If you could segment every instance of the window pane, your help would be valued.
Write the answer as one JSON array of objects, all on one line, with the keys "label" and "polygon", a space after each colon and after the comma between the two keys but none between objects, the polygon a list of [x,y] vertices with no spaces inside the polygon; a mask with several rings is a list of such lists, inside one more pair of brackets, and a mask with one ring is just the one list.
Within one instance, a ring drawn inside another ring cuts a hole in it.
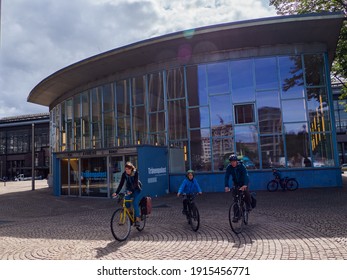
[{"label": "window pane", "polygon": [[117,140],[116,145],[118,146],[129,145],[133,143],[131,143],[130,124],[130,118],[118,118],[117,121]]},{"label": "window pane", "polygon": [[260,142],[262,157],[262,168],[281,167],[285,167],[284,156],[283,139],[281,134],[276,134],[278,135],[265,136],[261,136],[260,138]]},{"label": "window pane", "polygon": [[255,122],[254,111],[254,105],[252,104],[246,104],[244,105],[235,105],[234,110],[235,108],[235,124],[238,124],[251,123]]},{"label": "window pane", "polygon": [[330,130],[330,109],[328,103],[328,98],[326,93],[325,88],[317,88],[313,89],[307,89],[308,101],[308,107],[310,124],[310,128],[311,132],[324,132]]},{"label": "window pane", "polygon": [[257,95],[258,117],[259,121],[259,128],[261,134],[268,134],[281,133],[282,129],[282,120],[280,106],[280,102],[279,95],[277,91],[272,91],[270,92],[258,92]]},{"label": "window pane", "polygon": [[304,99],[298,99],[296,100],[288,100],[282,101],[282,105],[283,121],[286,122],[305,121],[307,120],[305,107],[305,103]]},{"label": "window pane", "polygon": [[114,111],[114,95],[112,89],[112,84],[107,84],[102,87],[103,103],[103,111],[105,112]]},{"label": "window pane", "polygon": [[82,148],[85,149],[86,149],[90,148],[90,119],[89,100],[89,92],[85,92],[83,93],[82,94]]},{"label": "window pane", "polygon": [[127,93],[127,84],[125,80],[117,82],[116,87],[116,102],[117,108],[116,112],[118,117],[129,116],[130,114],[130,105],[129,96]]},{"label": "window pane", "polygon": [[182,139],[186,139],[187,137],[186,113],[186,103],[185,98],[184,100],[180,100],[172,101],[168,102],[168,108],[169,130],[169,139],[171,140]]},{"label": "window pane", "polygon": [[134,106],[141,105],[145,104],[145,78],[144,76],[140,76],[138,77],[132,78],[132,105]]},{"label": "window pane", "polygon": [[156,73],[154,74],[150,74],[149,77],[149,82],[148,80],[149,87],[148,92],[149,90],[149,111],[151,112],[155,112],[159,111],[164,110],[164,95],[163,90],[162,77],[161,73]]},{"label": "window pane", "polygon": [[167,72],[167,98],[170,99],[184,98],[185,97],[184,84],[184,75],[183,68],[179,68],[175,69],[172,69]]},{"label": "window pane", "polygon": [[[191,66],[186,68],[187,84],[187,92],[188,102],[189,106],[199,106],[199,86],[198,81],[199,83],[198,76],[198,70],[197,66]],[[207,104],[207,102],[204,103]],[[206,89],[205,92],[206,94]]]},{"label": "window pane", "polygon": [[190,128],[196,128],[205,127],[209,127],[210,125],[209,112],[208,107],[200,107],[198,108],[190,108],[189,111],[189,116]]},{"label": "window pane", "polygon": [[305,156],[309,156],[309,138],[307,130],[307,123],[295,123],[291,124],[285,124],[285,133],[286,149],[288,160],[288,167],[303,167],[305,166],[303,162]]},{"label": "window pane", "polygon": [[304,85],[303,76],[302,63],[301,56],[290,56],[288,57],[280,57],[279,60],[280,74],[282,94],[282,98],[304,98]]},{"label": "window pane", "polygon": [[237,61],[233,61],[230,63],[231,67],[232,91],[232,98],[234,103],[249,102],[255,100],[255,93],[253,83],[253,60],[241,60]]},{"label": "window pane", "polygon": [[165,116],[164,112],[158,112],[156,113],[151,113],[149,117],[150,119],[150,125],[149,123],[150,132],[156,132],[165,131]]},{"label": "window pane", "polygon": [[235,136],[236,148],[237,154],[246,158],[243,160],[247,168],[259,168],[258,144],[258,134],[257,129],[255,125],[251,125],[247,126],[235,126]]},{"label": "window pane", "polygon": [[229,80],[228,65],[229,64],[226,62],[221,63],[207,64],[208,86],[208,90],[209,94],[222,93],[230,92],[229,91]]},{"label": "window pane", "polygon": [[309,86],[314,86],[325,85],[325,81],[326,77],[325,75],[324,60],[323,55],[317,54],[313,55],[304,55],[305,73],[306,81],[306,85]]},{"label": "window pane", "polygon": [[73,150],[80,150],[81,148],[81,138],[82,140],[81,133],[81,113],[82,115],[81,108],[81,95],[79,94],[73,98],[74,114],[74,129],[73,127],[74,133],[74,141]]},{"label": "window pane", "polygon": [[230,95],[222,95],[218,96],[214,96],[210,97],[210,101],[211,121],[212,127],[227,124],[232,122],[232,115]]},{"label": "window pane", "polygon": [[92,148],[101,148],[101,132],[102,134],[101,125],[101,87],[99,88],[93,89],[91,93],[92,105]]},{"label": "window pane", "polygon": [[233,139],[232,137],[222,137],[220,138],[213,138],[212,140],[213,154],[213,170],[218,171],[224,170],[229,162],[228,157],[232,154],[234,150]]},{"label": "window pane", "polygon": [[268,58],[259,58],[254,60],[255,62],[256,89],[258,90],[271,89],[277,89],[278,87],[278,81],[277,62],[275,57],[270,57]]},{"label": "window pane", "polygon": [[211,152],[210,139],[209,130],[193,130],[191,131],[190,132],[190,152],[192,169],[196,171],[211,171]]},{"label": "window pane", "polygon": [[133,134],[134,138],[133,140],[133,144],[137,145],[138,144],[144,144],[148,141],[146,141],[147,131],[146,114],[145,107],[143,106],[135,106],[137,107],[133,107],[133,113],[132,117],[133,121]]},{"label": "window pane", "polygon": [[330,133],[322,133],[318,134],[312,134],[311,137],[312,146],[313,158],[313,166],[315,167],[334,166],[333,152],[332,143],[332,137]]},{"label": "window pane", "polygon": [[112,112],[107,112],[109,113],[104,113],[104,142],[105,148],[113,147],[115,144],[115,132],[114,130],[115,126],[115,122],[114,113]]}]

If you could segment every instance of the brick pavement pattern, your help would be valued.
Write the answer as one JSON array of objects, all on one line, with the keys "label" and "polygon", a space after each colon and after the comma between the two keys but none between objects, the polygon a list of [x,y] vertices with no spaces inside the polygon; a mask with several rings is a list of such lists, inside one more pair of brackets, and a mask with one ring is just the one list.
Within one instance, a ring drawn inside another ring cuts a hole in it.
[{"label": "brick pavement pattern", "polygon": [[110,230],[110,219],[116,207],[115,200],[109,199],[62,197],[53,196],[45,181],[36,181],[35,191],[31,191],[31,182],[14,182],[0,183],[0,260],[51,260],[146,259],[166,260],[171,259],[183,260],[188,259],[199,260],[203,259],[218,260],[232,259],[253,260],[347,260],[347,182],[343,188],[317,189],[299,189],[294,192],[284,192],[280,191],[273,193],[257,191],[258,206],[251,212],[249,223],[240,235],[236,235],[231,231],[228,221],[228,213],[231,197],[228,193],[205,193],[196,199],[201,218],[201,224],[198,232],[192,231],[181,212],[182,200],[173,194],[158,198],[153,198],[153,210],[143,231],[139,232],[133,228],[127,241],[121,242],[114,240]]}]

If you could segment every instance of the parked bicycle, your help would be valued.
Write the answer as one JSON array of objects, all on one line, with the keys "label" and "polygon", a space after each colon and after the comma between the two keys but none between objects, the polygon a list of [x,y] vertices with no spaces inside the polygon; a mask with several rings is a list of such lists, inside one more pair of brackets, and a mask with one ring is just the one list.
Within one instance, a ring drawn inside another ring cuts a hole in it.
[{"label": "parked bicycle", "polygon": [[194,200],[196,196],[196,194],[183,194],[183,196],[185,196],[187,200],[187,212],[185,213],[188,223],[191,227],[193,231],[197,231],[199,229],[200,223],[200,217],[198,209]]},{"label": "parked bicycle", "polygon": [[[131,226],[134,225],[135,227],[135,221],[136,219],[134,213],[133,203],[133,199],[125,199],[125,193],[119,193],[117,197],[117,204],[123,203],[121,207],[115,210],[112,216],[110,226],[111,226],[112,236],[119,241],[123,241],[127,239],[129,235],[131,230]],[[145,214],[141,213],[141,220],[136,228],[138,231],[142,231],[144,229],[146,222],[146,218],[147,218]],[[127,204],[131,203],[131,207],[127,208]]]},{"label": "parked bicycle", "polygon": [[234,200],[229,209],[229,223],[231,228],[233,232],[237,234],[241,233],[244,226],[248,224],[248,219],[249,213],[246,209],[245,200],[244,202],[245,195],[243,191],[234,188],[232,191],[233,192]]},{"label": "parked bicycle", "polygon": [[295,191],[294,190],[298,189],[299,184],[295,178],[283,177],[285,178],[278,179],[280,178],[276,178],[268,182],[267,187],[267,188],[269,192],[273,192],[278,190],[278,189],[280,185],[283,190]]}]

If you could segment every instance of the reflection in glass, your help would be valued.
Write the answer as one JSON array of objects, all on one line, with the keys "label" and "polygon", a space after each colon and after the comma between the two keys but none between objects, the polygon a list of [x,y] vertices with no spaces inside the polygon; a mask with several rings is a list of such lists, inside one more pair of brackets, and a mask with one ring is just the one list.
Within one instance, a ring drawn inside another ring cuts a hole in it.
[{"label": "reflection in glass", "polygon": [[123,81],[118,81],[116,84],[116,110],[117,117],[129,116],[130,114],[130,103],[129,96],[127,93],[127,85],[126,80],[121,80]]},{"label": "reflection in glass", "polygon": [[315,167],[334,166],[333,148],[332,145],[332,137],[330,133],[314,133],[316,134],[311,134],[311,139],[313,158],[313,166]]},{"label": "reflection in glass", "polygon": [[211,154],[210,135],[208,130],[191,130],[190,133],[190,139],[191,137],[190,145],[191,167],[196,171],[211,171]]},{"label": "reflection in glass", "polygon": [[88,92],[83,92],[81,96],[82,98],[82,149],[86,149],[90,148],[90,121],[89,102],[89,92],[87,91]]},{"label": "reflection in glass", "polygon": [[104,197],[108,197],[107,173],[106,157],[96,157],[94,158],[87,158],[81,159],[81,192],[82,196]]},{"label": "reflection in glass", "polygon": [[303,76],[302,63],[301,56],[286,56],[284,57],[279,57],[280,80],[281,84],[282,94],[282,98],[304,98],[304,85]]},{"label": "reflection in glass", "polygon": [[218,96],[210,96],[210,101],[211,123],[212,127],[217,126],[222,126],[226,124],[230,124],[232,121],[232,115],[230,95],[220,95]]},{"label": "reflection in glass", "polygon": [[133,128],[132,126],[133,132],[133,143],[134,145],[145,144],[147,143],[146,139],[147,133],[146,113],[145,106],[137,106],[132,108],[133,114],[132,112]]},{"label": "reflection in glass", "polygon": [[285,122],[307,121],[306,113],[305,100],[303,99],[298,99],[294,100],[286,100],[282,101],[282,104],[283,120]]},{"label": "reflection in glass", "polygon": [[66,108],[65,114],[66,120],[66,150],[70,151],[72,147],[73,140],[73,126],[72,122],[73,116],[73,103],[72,98],[65,101]]},{"label": "reflection in glass", "polygon": [[70,191],[69,195],[78,196],[79,196],[80,191],[80,183],[79,164],[79,159],[71,158],[69,160],[70,171],[69,175],[70,181]]},{"label": "reflection in glass", "polygon": [[260,144],[262,156],[262,168],[265,169],[275,167],[285,167],[284,155],[283,140],[282,134],[273,134],[275,135],[265,136],[261,136],[260,139]]},{"label": "reflection in glass", "polygon": [[308,109],[310,124],[310,128],[311,132],[324,132],[330,129],[330,115],[328,101],[328,97],[325,88],[311,88],[307,90],[308,100]]},{"label": "reflection in glass", "polygon": [[91,93],[92,109],[91,108],[92,120],[92,147],[93,149],[97,148],[101,148],[101,132],[102,134],[101,125],[101,115],[102,117],[101,111],[102,113],[101,106],[102,102],[101,101],[101,87],[96,88],[98,89],[93,89]]},{"label": "reflection in glass", "polygon": [[279,95],[277,91],[272,91],[270,92],[258,92],[257,95],[258,119],[259,125],[259,129],[261,134],[267,134],[282,133],[282,117],[280,107],[280,102]]},{"label": "reflection in glass", "polygon": [[[180,99],[182,100],[169,101],[168,104],[168,109],[169,131],[169,140],[185,139],[187,138],[187,134],[186,113],[186,103],[185,99]],[[164,122],[164,120],[161,121]]]},{"label": "reflection in glass", "polygon": [[[254,125],[248,125],[244,126],[235,126],[235,133],[236,151],[239,156],[246,157],[244,161],[246,167],[251,168],[259,168],[258,141],[258,136],[257,127]],[[246,163],[247,160],[247,165]]]},{"label": "reflection in glass", "polygon": [[68,163],[68,159],[61,159],[60,162],[60,178],[61,184],[60,189],[61,195],[69,195],[69,180],[68,173],[69,175]]},{"label": "reflection in glass", "polygon": [[131,143],[130,121],[130,118],[118,118],[117,121],[117,135],[116,144],[117,146],[130,145]]},{"label": "reflection in glass", "polygon": [[300,123],[285,124],[285,131],[286,151],[288,159],[287,164],[288,167],[304,167],[304,157],[308,157],[310,155],[309,148],[309,139],[307,123],[303,122]]},{"label": "reflection in glass", "polygon": [[255,71],[256,89],[259,90],[278,89],[278,77],[277,64],[276,57],[267,57],[265,58],[258,58],[254,60],[255,64]]},{"label": "reflection in glass", "polygon": [[208,107],[196,107],[194,108],[190,108],[189,111],[189,127],[192,128],[209,127],[210,125],[209,112]]},{"label": "reflection in glass", "polygon": [[81,95],[79,94],[73,97],[73,109],[74,113],[73,122],[74,141],[73,145],[72,150],[80,150],[81,148],[81,138],[82,140],[81,133]]},{"label": "reflection in glass", "polygon": [[208,88],[208,93],[211,94],[221,93],[225,93],[229,92],[229,81],[228,64],[227,62],[224,62],[220,63],[212,63],[207,65]]},{"label": "reflection in glass", "polygon": [[224,169],[227,165],[229,162],[228,157],[232,154],[234,150],[233,145],[233,138],[231,137],[214,137],[213,139],[212,137],[213,158],[213,170],[216,171],[220,171]]},{"label": "reflection in glass", "polygon": [[150,133],[157,132],[165,131],[165,113],[163,112],[159,112],[155,113],[152,113],[149,115],[150,121],[149,125]]},{"label": "reflection in glass", "polygon": [[308,86],[321,86],[326,84],[326,79],[325,70],[324,59],[323,55],[319,54],[313,54],[309,55],[304,55],[305,72],[306,84]]},{"label": "reflection in glass", "polygon": [[145,76],[138,76],[140,77],[132,78],[132,95],[131,93],[132,101],[132,106],[142,105],[145,104],[145,96],[146,98],[145,91],[145,87],[146,89],[145,82],[146,84]]},{"label": "reflection in glass", "polygon": [[150,74],[149,77],[148,85],[149,103],[149,111],[151,112],[155,112],[164,110],[164,95],[163,88],[162,75],[159,71],[158,73]]},{"label": "reflection in glass", "polygon": [[166,87],[167,93],[167,97],[170,101],[170,99],[184,98],[185,96],[184,85],[184,81],[183,68],[181,67],[182,68],[171,69],[167,71],[166,82],[167,80]]},{"label": "reflection in glass", "polygon": [[254,78],[253,77],[253,60],[246,60],[232,61],[230,63],[231,68],[232,92],[232,99],[234,103],[246,102],[250,102],[255,101],[255,93],[253,83]]}]

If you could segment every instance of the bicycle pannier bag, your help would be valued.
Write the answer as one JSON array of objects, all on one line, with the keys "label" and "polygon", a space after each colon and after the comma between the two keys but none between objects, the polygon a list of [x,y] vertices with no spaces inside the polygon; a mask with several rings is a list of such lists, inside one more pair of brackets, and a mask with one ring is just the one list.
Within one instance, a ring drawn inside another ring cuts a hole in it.
[{"label": "bicycle pannier bag", "polygon": [[151,214],[152,208],[152,204],[151,197],[147,196],[146,196],[142,198],[140,202],[141,213],[145,215],[147,215]]}]

